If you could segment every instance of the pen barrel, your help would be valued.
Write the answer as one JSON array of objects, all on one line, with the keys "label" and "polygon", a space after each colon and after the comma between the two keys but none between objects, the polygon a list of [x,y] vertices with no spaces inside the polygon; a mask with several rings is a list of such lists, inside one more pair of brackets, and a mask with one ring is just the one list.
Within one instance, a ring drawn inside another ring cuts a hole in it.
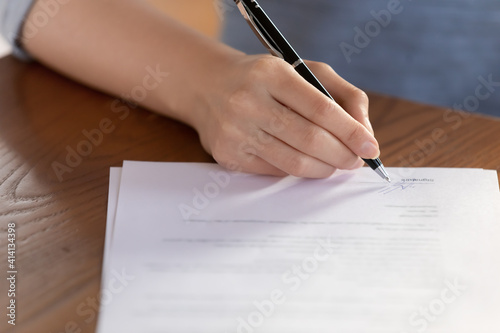
[{"label": "pen barrel", "polygon": [[295,67],[295,70],[307,81],[332,100],[334,100],[333,98],[326,89],[307,66],[304,62],[301,62],[300,64]]},{"label": "pen barrel", "polygon": [[[285,61],[294,67],[298,74],[329,98],[334,101],[334,99],[299,56],[260,6],[256,0],[234,0],[258,37],[271,52],[273,54],[280,57]],[[378,159],[363,159],[366,163],[382,177],[390,182],[390,179],[385,171],[381,161]]]},{"label": "pen barrel", "polygon": [[376,159],[363,159],[363,160],[372,170],[376,170],[378,168],[382,166],[382,163],[380,159],[378,158]]}]

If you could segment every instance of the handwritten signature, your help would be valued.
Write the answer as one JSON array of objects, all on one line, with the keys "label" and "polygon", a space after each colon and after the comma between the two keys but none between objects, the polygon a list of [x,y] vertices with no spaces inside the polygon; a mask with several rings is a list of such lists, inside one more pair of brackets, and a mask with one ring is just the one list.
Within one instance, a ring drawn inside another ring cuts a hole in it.
[{"label": "handwritten signature", "polygon": [[393,184],[392,184],[385,187],[381,189],[381,190],[377,192],[384,195],[391,193],[395,191],[403,191],[409,189],[415,188],[417,184],[413,183],[403,182],[398,182]]}]

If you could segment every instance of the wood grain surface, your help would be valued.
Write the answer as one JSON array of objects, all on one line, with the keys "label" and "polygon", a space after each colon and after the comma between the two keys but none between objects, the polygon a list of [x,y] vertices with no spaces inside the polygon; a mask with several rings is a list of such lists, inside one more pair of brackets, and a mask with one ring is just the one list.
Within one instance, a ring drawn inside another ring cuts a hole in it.
[{"label": "wood grain surface", "polygon": [[[97,308],[93,300],[98,299],[105,230],[109,167],[120,166],[123,160],[206,162],[214,161],[203,150],[194,131],[179,123],[138,108],[134,109],[116,99],[77,84],[35,63],[27,64],[7,57],[0,60],[0,171],[1,271],[7,272],[7,223],[15,222],[17,238],[16,326],[7,325],[5,305],[7,301],[6,280],[2,278],[1,289],[2,318],[0,325],[0,332],[95,332]],[[500,121],[496,119],[458,113],[383,96],[371,95],[371,117],[382,152],[382,159],[387,166],[444,167],[470,167],[500,170]],[[103,125],[107,132],[93,137],[94,143],[87,144],[89,133]],[[85,154],[80,160],[74,156],[66,161],[68,151],[79,150]],[[72,165],[58,176],[53,165]]]}]

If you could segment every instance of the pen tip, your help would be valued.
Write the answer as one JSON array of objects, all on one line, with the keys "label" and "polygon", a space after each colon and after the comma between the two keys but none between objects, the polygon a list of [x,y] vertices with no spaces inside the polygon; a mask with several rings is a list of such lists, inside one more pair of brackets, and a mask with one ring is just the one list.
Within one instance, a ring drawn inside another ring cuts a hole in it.
[{"label": "pen tip", "polygon": [[384,179],[389,183],[391,183],[391,180],[387,175]]}]

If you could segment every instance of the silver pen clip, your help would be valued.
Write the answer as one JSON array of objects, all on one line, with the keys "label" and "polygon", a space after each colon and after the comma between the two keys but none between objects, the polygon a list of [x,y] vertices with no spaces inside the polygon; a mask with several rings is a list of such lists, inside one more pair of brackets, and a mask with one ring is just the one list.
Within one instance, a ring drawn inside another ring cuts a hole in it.
[{"label": "silver pen clip", "polygon": [[244,3],[240,0],[235,0],[236,4],[239,10],[254,32],[259,39],[269,51],[273,55],[278,57],[284,59],[283,55],[272,43],[271,37],[267,35],[267,34],[250,12],[247,9]]}]

